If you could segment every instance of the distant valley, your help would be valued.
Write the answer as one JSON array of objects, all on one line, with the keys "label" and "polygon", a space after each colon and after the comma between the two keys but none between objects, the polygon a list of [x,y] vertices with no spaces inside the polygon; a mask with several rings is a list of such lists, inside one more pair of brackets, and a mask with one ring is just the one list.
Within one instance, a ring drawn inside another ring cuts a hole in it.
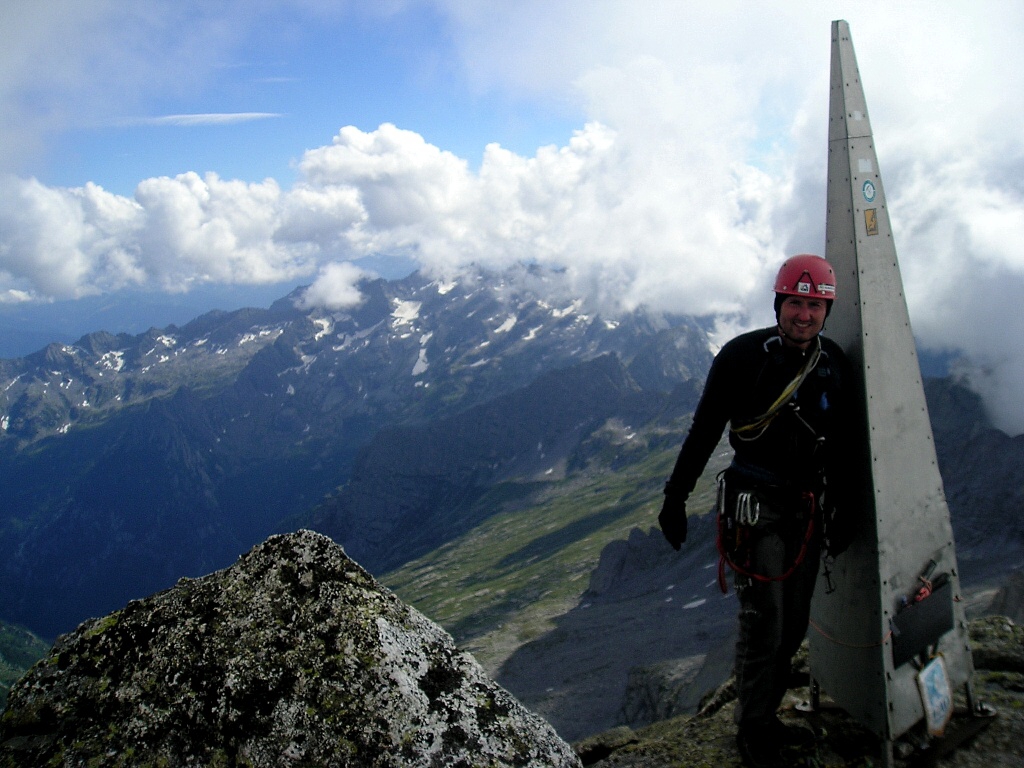
[{"label": "distant valley", "polygon": [[[554,301],[539,289],[545,277],[525,269],[517,275],[486,275],[454,285],[412,277],[364,284],[365,301],[349,313],[300,309],[293,293],[267,308],[208,313],[188,323],[132,336],[97,333],[0,364],[0,487],[7,502],[0,514],[0,618],[48,638],[189,577],[224,568],[270,533],[307,527],[328,534],[397,593],[448,629],[495,677],[572,739],[615,721],[644,722],[693,705],[693,692],[727,674],[728,657],[707,652],[728,642],[734,609],[715,584],[713,538],[707,521],[695,520],[693,541],[677,555],[652,527],[663,481],[685,433],[712,355],[704,319],[636,313],[604,319],[573,298]],[[1024,525],[1017,514],[1024,491],[1024,441],[991,429],[977,397],[948,378],[927,380],[926,391],[965,584],[975,590],[1000,584],[1024,560]],[[711,506],[710,468],[691,507],[698,512]],[[667,703],[651,704],[644,690],[672,690]],[[729,461],[724,447],[714,466]]]},{"label": "distant valley", "polygon": [[[0,544],[9,554],[0,570],[0,616],[51,638],[82,621],[174,583],[221,567],[273,531],[319,523],[377,573],[424,553],[480,521],[424,518],[421,512],[468,504],[491,484],[514,477],[541,480],[566,471],[575,447],[616,416],[625,424],[672,408],[677,417],[692,407],[694,385],[711,361],[704,330],[694,318],[634,315],[610,320],[587,314],[579,300],[553,304],[498,277],[447,285],[413,276],[404,280],[367,282],[364,302],[350,313],[300,310],[291,295],[264,309],[212,312],[189,323],[134,336],[95,333],[71,345],[52,345],[25,358],[0,361],[0,492],[8,502],[0,517]],[[410,544],[387,551],[395,531],[404,527]]]}]

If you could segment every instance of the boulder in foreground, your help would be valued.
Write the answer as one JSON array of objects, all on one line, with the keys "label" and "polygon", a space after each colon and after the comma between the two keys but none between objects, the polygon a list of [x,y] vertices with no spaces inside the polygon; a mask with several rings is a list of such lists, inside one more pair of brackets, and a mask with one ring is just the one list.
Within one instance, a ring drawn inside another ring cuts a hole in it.
[{"label": "boulder in foreground", "polygon": [[60,638],[47,656],[13,687],[0,727],[0,766],[53,765],[136,766],[384,766],[579,766],[578,758],[545,721],[531,713],[486,675],[472,657],[457,650],[448,634],[382,587],[326,536],[305,531],[268,538],[229,568],[130,604],[117,613],[83,623],[76,631]]}]

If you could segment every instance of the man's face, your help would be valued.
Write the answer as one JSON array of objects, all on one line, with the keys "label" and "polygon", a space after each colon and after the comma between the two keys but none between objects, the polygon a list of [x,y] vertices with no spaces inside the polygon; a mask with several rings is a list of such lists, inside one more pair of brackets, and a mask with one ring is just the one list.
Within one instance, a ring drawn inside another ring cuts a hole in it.
[{"label": "man's face", "polygon": [[780,307],[778,324],[783,336],[784,341],[794,346],[805,347],[810,344],[823,327],[826,315],[826,301],[820,298],[793,296],[787,296],[783,301]]}]

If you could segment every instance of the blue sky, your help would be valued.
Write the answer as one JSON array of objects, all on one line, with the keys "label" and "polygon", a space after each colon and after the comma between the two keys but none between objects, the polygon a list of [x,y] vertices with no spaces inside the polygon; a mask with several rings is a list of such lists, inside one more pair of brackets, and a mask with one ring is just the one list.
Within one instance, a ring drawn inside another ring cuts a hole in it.
[{"label": "blue sky", "polygon": [[608,314],[640,305],[719,316],[721,333],[770,320],[769,282],[786,254],[823,251],[830,27],[833,19],[849,20],[865,87],[915,334],[927,347],[963,355],[962,370],[1007,431],[1024,432],[1024,314],[1016,311],[1024,285],[1024,64],[1018,39],[1024,7],[1016,2],[793,0],[777,3],[730,0],[704,4],[665,0],[223,0],[219,1],[8,0],[0,8],[0,320],[31,322],[63,332],[137,329],[187,319],[202,309],[268,301],[299,284],[313,284],[309,300],[340,309],[353,298],[352,284],[369,271],[392,276],[413,266],[449,279],[475,264],[497,269],[523,259],[559,268],[566,281],[557,288]]},{"label": "blue sky", "polygon": [[[532,154],[539,145],[565,143],[584,118],[578,106],[513,94],[469,82],[441,11],[429,4],[325,3],[321,11],[313,3],[237,3],[218,21],[235,27],[233,33],[215,36],[220,45],[189,68],[191,53],[178,38],[218,20],[196,11],[203,3],[164,3],[182,10],[146,20],[132,17],[137,36],[154,36],[152,54],[184,57],[173,64],[190,70],[182,82],[132,82],[133,91],[121,99],[107,89],[117,89],[117,78],[96,88],[117,112],[82,109],[83,114],[45,125],[45,144],[27,156],[4,157],[5,166],[34,174],[49,184],[73,187],[92,181],[115,193],[129,196],[142,178],[213,169],[222,177],[257,181],[270,176],[285,184],[294,180],[293,164],[304,149],[324,145],[344,124],[371,130],[385,122],[414,130],[428,141],[478,165],[485,145],[494,141],[521,154]],[[114,3],[89,3],[95,7],[95,23],[116,25],[124,19]],[[42,117],[64,93],[43,91],[34,106]],[[23,3],[23,13],[34,14],[36,4]],[[87,95],[92,86],[83,79],[78,84]],[[123,66],[137,66],[133,56]]]}]

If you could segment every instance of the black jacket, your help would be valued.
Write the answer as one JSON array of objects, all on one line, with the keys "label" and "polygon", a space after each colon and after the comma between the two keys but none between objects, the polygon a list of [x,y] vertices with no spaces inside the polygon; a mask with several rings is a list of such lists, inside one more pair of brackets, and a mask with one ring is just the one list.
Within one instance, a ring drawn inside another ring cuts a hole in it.
[{"label": "black jacket", "polygon": [[715,357],[689,432],[677,459],[666,493],[683,500],[690,494],[719,441],[726,424],[730,424],[730,443],[735,451],[734,464],[750,469],[776,484],[818,491],[824,475],[831,484],[842,486],[849,467],[849,455],[853,385],[852,370],[839,345],[821,336],[821,356],[791,399],[764,428],[738,434],[735,429],[753,421],[770,409],[773,403],[798,374],[812,352],[785,346],[775,326],[745,333],[728,342]]}]

